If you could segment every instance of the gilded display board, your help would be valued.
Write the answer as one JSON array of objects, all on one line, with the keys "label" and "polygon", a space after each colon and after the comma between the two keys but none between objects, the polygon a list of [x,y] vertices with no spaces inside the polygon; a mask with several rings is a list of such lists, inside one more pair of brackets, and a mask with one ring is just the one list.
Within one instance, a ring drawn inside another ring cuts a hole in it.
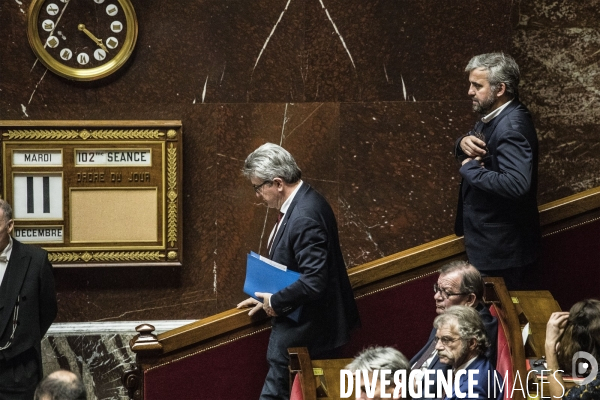
[{"label": "gilded display board", "polygon": [[2,143],[2,176],[3,196],[13,207],[14,230],[13,237],[25,243],[36,244],[48,250],[50,260],[55,267],[90,266],[181,265],[182,253],[181,177],[182,173],[181,140],[181,121],[0,121],[0,132]]}]

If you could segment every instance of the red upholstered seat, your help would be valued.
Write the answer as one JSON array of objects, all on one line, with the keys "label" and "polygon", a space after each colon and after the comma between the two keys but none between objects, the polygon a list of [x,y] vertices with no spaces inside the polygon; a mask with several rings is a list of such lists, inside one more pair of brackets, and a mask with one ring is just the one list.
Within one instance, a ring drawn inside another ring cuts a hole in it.
[{"label": "red upholstered seat", "polygon": [[290,396],[290,400],[303,400],[302,388],[300,383],[299,374],[296,374],[293,382]]},{"label": "red upholstered seat", "polygon": [[510,400],[510,394],[514,379],[513,372],[513,364],[511,356],[511,351],[508,339],[508,327],[504,318],[493,303],[490,307],[490,311],[491,315],[497,318],[499,327],[498,329],[497,348],[497,359],[496,370],[503,378],[507,376],[504,392],[504,400]]}]

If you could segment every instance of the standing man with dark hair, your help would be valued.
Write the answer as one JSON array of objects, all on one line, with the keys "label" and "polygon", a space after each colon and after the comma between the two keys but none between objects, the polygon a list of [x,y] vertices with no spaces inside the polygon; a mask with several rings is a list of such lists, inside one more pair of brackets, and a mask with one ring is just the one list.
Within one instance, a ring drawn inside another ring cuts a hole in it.
[{"label": "standing man with dark hair", "polygon": [[[276,293],[256,293],[257,297],[264,299],[262,303],[250,298],[238,304],[238,308],[254,307],[248,314],[252,315],[262,308],[272,318],[272,329],[267,354],[269,368],[260,399],[289,399],[288,347],[307,347],[311,356],[317,358],[331,358],[336,356],[336,349],[348,341],[351,330],[360,325],[358,313],[339,243],[337,224],[333,211],[323,196],[301,180],[301,172],[291,154],[280,146],[267,142],[249,155],[245,161],[243,173],[252,183],[256,196],[269,207],[279,211],[278,221],[271,233],[268,243],[269,258],[301,274],[299,280]],[[298,316],[293,319],[286,316],[295,311]]]},{"label": "standing man with dark hair", "polygon": [[466,67],[470,84],[468,94],[473,98],[473,110],[481,115],[473,130],[456,141],[455,155],[461,163],[460,172],[462,177],[455,229],[457,236],[464,235],[465,247],[470,263],[476,266],[484,276],[499,276],[504,278],[508,288],[514,290],[522,288],[528,272],[535,267],[539,253],[540,233],[537,202],[538,158],[538,140],[530,113],[518,99],[519,69],[513,58],[500,52],[474,56]]},{"label": "standing man with dark hair", "polygon": [[41,341],[57,314],[57,304],[52,267],[48,259],[47,252],[38,247],[22,244],[10,236],[14,226],[12,218],[12,209],[6,201],[0,199],[0,348],[0,399],[21,400],[32,400],[38,382],[42,379]]}]

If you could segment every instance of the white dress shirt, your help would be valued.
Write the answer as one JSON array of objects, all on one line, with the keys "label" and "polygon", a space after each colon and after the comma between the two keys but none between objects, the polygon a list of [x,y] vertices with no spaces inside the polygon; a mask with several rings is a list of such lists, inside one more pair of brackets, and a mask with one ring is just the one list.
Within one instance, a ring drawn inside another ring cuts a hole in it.
[{"label": "white dress shirt", "polygon": [[[283,219],[290,205],[298,191],[301,186],[302,186],[303,182],[301,179],[299,183],[294,190],[286,200],[285,200],[280,209],[279,212],[283,214],[281,218]],[[282,224],[277,224],[272,230],[270,235],[269,238],[268,243],[271,243],[278,231],[281,225]]]},{"label": "white dress shirt", "polygon": [[482,122],[487,123],[489,122],[502,112],[513,100],[512,98],[511,100],[504,104],[500,107],[489,113],[483,117],[481,118]]}]

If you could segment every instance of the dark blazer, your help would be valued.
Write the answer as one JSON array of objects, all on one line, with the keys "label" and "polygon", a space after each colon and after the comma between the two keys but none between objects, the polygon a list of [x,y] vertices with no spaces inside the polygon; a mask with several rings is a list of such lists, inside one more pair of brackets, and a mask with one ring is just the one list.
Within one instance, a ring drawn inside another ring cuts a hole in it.
[{"label": "dark blazer", "polygon": [[[539,218],[537,204],[538,164],[538,140],[531,116],[527,108],[515,98],[502,112],[488,123],[478,122],[475,127],[475,132],[483,132],[488,150],[483,169],[476,160],[465,163],[460,169],[462,178],[455,228],[455,233],[459,236],[464,235],[465,247],[469,261],[481,271],[520,267],[534,263],[538,256],[540,240]],[[464,156],[459,145],[461,138],[456,142],[455,153],[457,157]]]},{"label": "dark blazer", "polygon": [[[476,308],[481,318],[484,325],[490,342],[490,346],[486,352],[486,356],[494,366],[496,364],[497,352],[497,343],[498,323],[496,318],[491,315],[488,308],[484,305],[480,303]],[[428,340],[424,347],[411,359],[410,363],[411,367],[415,364],[432,343],[438,330],[434,328],[432,331]],[[447,364],[441,363],[438,356],[436,354],[428,368],[430,370],[441,370],[445,374],[451,367]],[[437,384],[435,379],[429,390],[430,393],[436,393],[437,389]]]},{"label": "dark blazer", "polygon": [[[473,399],[503,400],[503,391],[496,388],[496,394],[494,397],[494,375],[496,372],[492,365],[485,356],[479,356],[467,367],[466,371],[477,371],[473,376],[473,380],[478,382],[470,388],[469,389],[468,374],[463,374],[460,378],[459,388],[461,393],[460,398],[455,391],[455,386],[453,383],[451,393],[448,393],[444,400]],[[475,397],[469,397],[468,394],[470,389],[471,389]],[[502,383],[502,378],[498,376],[498,381]],[[489,382],[489,393],[488,390],[488,380]]]},{"label": "dark blazer", "polygon": [[[52,266],[48,259],[46,251],[38,247],[23,244],[13,238],[13,248],[5,274],[0,287],[0,346],[4,346],[11,336],[13,323],[13,313],[18,299],[19,299],[18,322],[14,337],[7,349],[0,351],[0,365],[8,365],[12,360],[25,353],[34,350],[37,356],[39,381],[42,377],[41,348],[41,340],[56,317],[57,311],[57,303]],[[0,386],[5,386],[5,382],[1,382]]]},{"label": "dark blazer", "polygon": [[[350,331],[360,324],[357,308],[340,248],[337,225],[334,213],[324,197],[304,182],[296,194],[285,214],[273,243],[270,256],[272,260],[285,265],[290,269],[301,273],[300,280],[271,296],[271,306],[279,316],[274,319],[274,325],[283,321],[286,327],[285,334],[294,337],[294,343],[307,346],[312,353],[331,350],[345,344],[349,339]],[[286,316],[301,306],[298,323],[292,323]]]}]

